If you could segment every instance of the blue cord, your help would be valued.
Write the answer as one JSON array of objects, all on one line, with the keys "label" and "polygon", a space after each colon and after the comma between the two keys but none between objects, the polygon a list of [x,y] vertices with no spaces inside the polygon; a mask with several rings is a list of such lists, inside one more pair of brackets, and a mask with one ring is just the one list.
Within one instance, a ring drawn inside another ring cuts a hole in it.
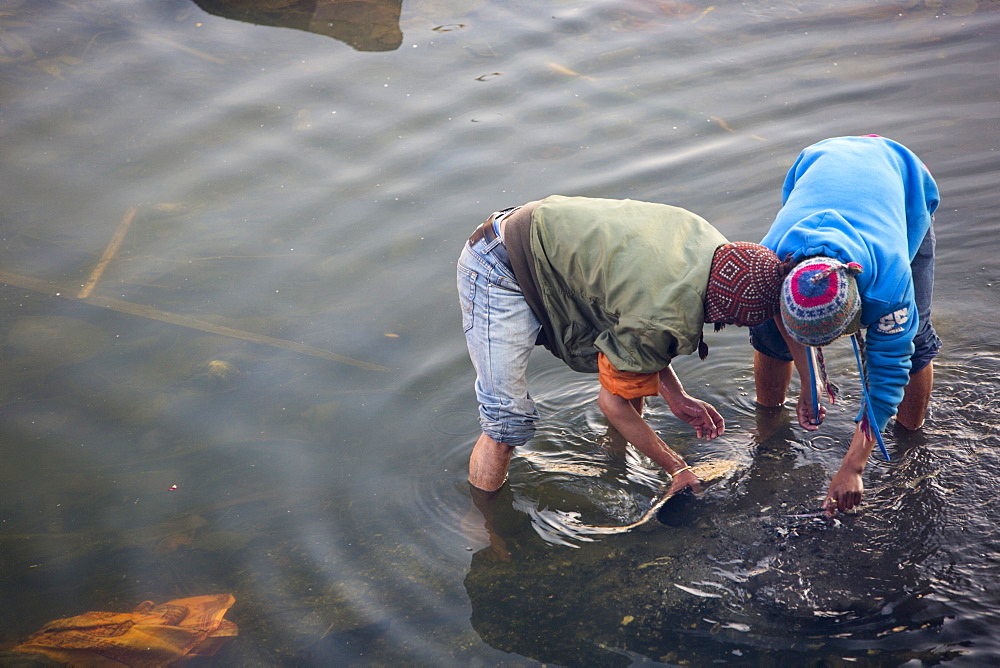
[{"label": "blue cord", "polygon": [[812,420],[812,424],[816,425],[820,424],[819,419],[819,402],[815,369],[815,361],[814,363],[815,352],[813,347],[807,345],[806,350],[810,380],[810,387],[812,402],[812,409],[813,413]]},{"label": "blue cord", "polygon": [[876,424],[873,410],[868,391],[866,379],[856,338],[852,336],[851,338],[859,371],[862,395],[870,425],[882,453],[887,461],[891,461],[890,457],[877,424]]}]

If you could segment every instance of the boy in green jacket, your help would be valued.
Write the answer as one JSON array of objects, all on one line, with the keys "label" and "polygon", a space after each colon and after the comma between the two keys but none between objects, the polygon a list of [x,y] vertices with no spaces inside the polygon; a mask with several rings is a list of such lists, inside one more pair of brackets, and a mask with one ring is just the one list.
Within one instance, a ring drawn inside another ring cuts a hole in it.
[{"label": "boy in green jacket", "polygon": [[458,288],[469,352],[477,373],[476,385],[482,431],[470,458],[469,482],[477,489],[494,492],[505,481],[513,448],[529,441],[538,415],[527,388],[526,370],[529,353],[539,343],[577,371],[599,373],[601,387],[597,403],[613,427],[673,477],[671,493],[699,483],[682,457],[667,446],[641,417],[643,397],[661,394],[675,416],[694,426],[697,436],[711,440],[724,432],[724,419],[712,405],[688,395],[669,364],[674,356],[695,352],[708,356],[701,334],[705,322],[749,326],[765,322],[778,312],[781,282],[787,269],[771,250],[750,242],[731,243],[704,219],[679,207],[636,201],[553,196],[495,213],[469,239],[458,262]]}]

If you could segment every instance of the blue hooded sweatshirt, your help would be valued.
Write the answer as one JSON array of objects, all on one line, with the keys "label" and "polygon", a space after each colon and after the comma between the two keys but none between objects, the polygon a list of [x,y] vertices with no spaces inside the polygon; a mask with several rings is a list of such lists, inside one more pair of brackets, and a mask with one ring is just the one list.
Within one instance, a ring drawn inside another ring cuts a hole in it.
[{"label": "blue hooded sweatshirt", "polygon": [[782,208],[761,244],[773,250],[782,260],[790,253],[795,261],[818,255],[861,264],[864,272],[856,277],[862,304],[861,323],[866,330],[869,390],[877,428],[883,430],[901,401],[908,380],[914,346],[913,341],[919,325],[910,264],[929,229],[940,198],[935,181],[916,155],[899,143],[879,136],[829,138],[805,149],[788,172],[782,189]]}]

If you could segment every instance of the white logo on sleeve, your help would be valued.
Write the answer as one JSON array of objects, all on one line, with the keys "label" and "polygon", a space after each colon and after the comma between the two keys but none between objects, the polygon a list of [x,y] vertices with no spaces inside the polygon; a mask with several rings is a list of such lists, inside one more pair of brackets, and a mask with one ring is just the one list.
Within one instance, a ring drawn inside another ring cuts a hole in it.
[{"label": "white logo on sleeve", "polygon": [[909,319],[909,315],[908,308],[903,308],[883,316],[879,319],[878,326],[878,331],[883,334],[895,334],[903,331],[902,325],[906,323]]}]

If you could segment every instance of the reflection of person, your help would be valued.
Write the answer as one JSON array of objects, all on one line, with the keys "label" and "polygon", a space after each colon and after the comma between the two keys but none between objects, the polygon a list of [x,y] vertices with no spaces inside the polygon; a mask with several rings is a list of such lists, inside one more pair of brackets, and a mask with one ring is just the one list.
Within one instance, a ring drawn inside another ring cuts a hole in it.
[{"label": "reflection of person", "polygon": [[708,355],[702,336],[703,323],[754,325],[775,315],[784,268],[773,252],[754,243],[732,243],[699,216],[673,206],[635,201],[554,196],[493,214],[468,240],[458,264],[458,285],[469,352],[477,372],[476,388],[483,431],[471,453],[469,480],[474,487],[489,491],[499,489],[505,481],[513,448],[530,440],[538,415],[527,388],[526,371],[528,356],[536,343],[542,344],[576,371],[599,373],[601,387],[597,403],[609,421],[625,438],[672,476],[671,492],[699,485],[683,458],[665,444],[641,417],[643,397],[661,394],[674,414],[694,427],[698,437],[713,438],[724,432],[724,420],[714,407],[687,394],[669,364],[673,356],[695,352]]},{"label": "reflection of person", "polygon": [[499,495],[499,491],[485,491],[470,485],[470,494],[473,504],[461,522],[461,530],[464,536],[472,542],[480,544],[485,557],[497,561],[511,561],[512,557],[503,532],[498,528],[497,503]]},{"label": "reflection of person", "polygon": [[208,13],[231,19],[257,24],[277,26],[303,30],[335,38],[360,51],[388,51],[397,49],[403,40],[399,25],[402,0],[368,0],[361,2],[354,0],[194,0],[195,4]]},{"label": "reflection of person", "polygon": [[[862,501],[862,473],[879,433],[895,413],[897,424],[911,431],[922,426],[932,385],[933,363],[941,343],[931,324],[930,311],[935,239],[931,220],[938,203],[938,189],[928,170],[912,152],[897,142],[878,136],[828,138],[804,150],[786,175],[783,190],[783,206],[761,243],[797,263],[783,284],[781,315],[750,331],[754,347],[757,402],[768,407],[783,403],[794,364],[800,379],[810,378],[808,346],[818,348],[845,334],[854,334],[861,362],[863,395],[856,431],[840,468],[833,478],[823,505],[829,515],[854,508]],[[813,431],[826,415],[813,384],[803,382],[797,409],[799,424]],[[816,373],[825,374],[820,353]]]}]

